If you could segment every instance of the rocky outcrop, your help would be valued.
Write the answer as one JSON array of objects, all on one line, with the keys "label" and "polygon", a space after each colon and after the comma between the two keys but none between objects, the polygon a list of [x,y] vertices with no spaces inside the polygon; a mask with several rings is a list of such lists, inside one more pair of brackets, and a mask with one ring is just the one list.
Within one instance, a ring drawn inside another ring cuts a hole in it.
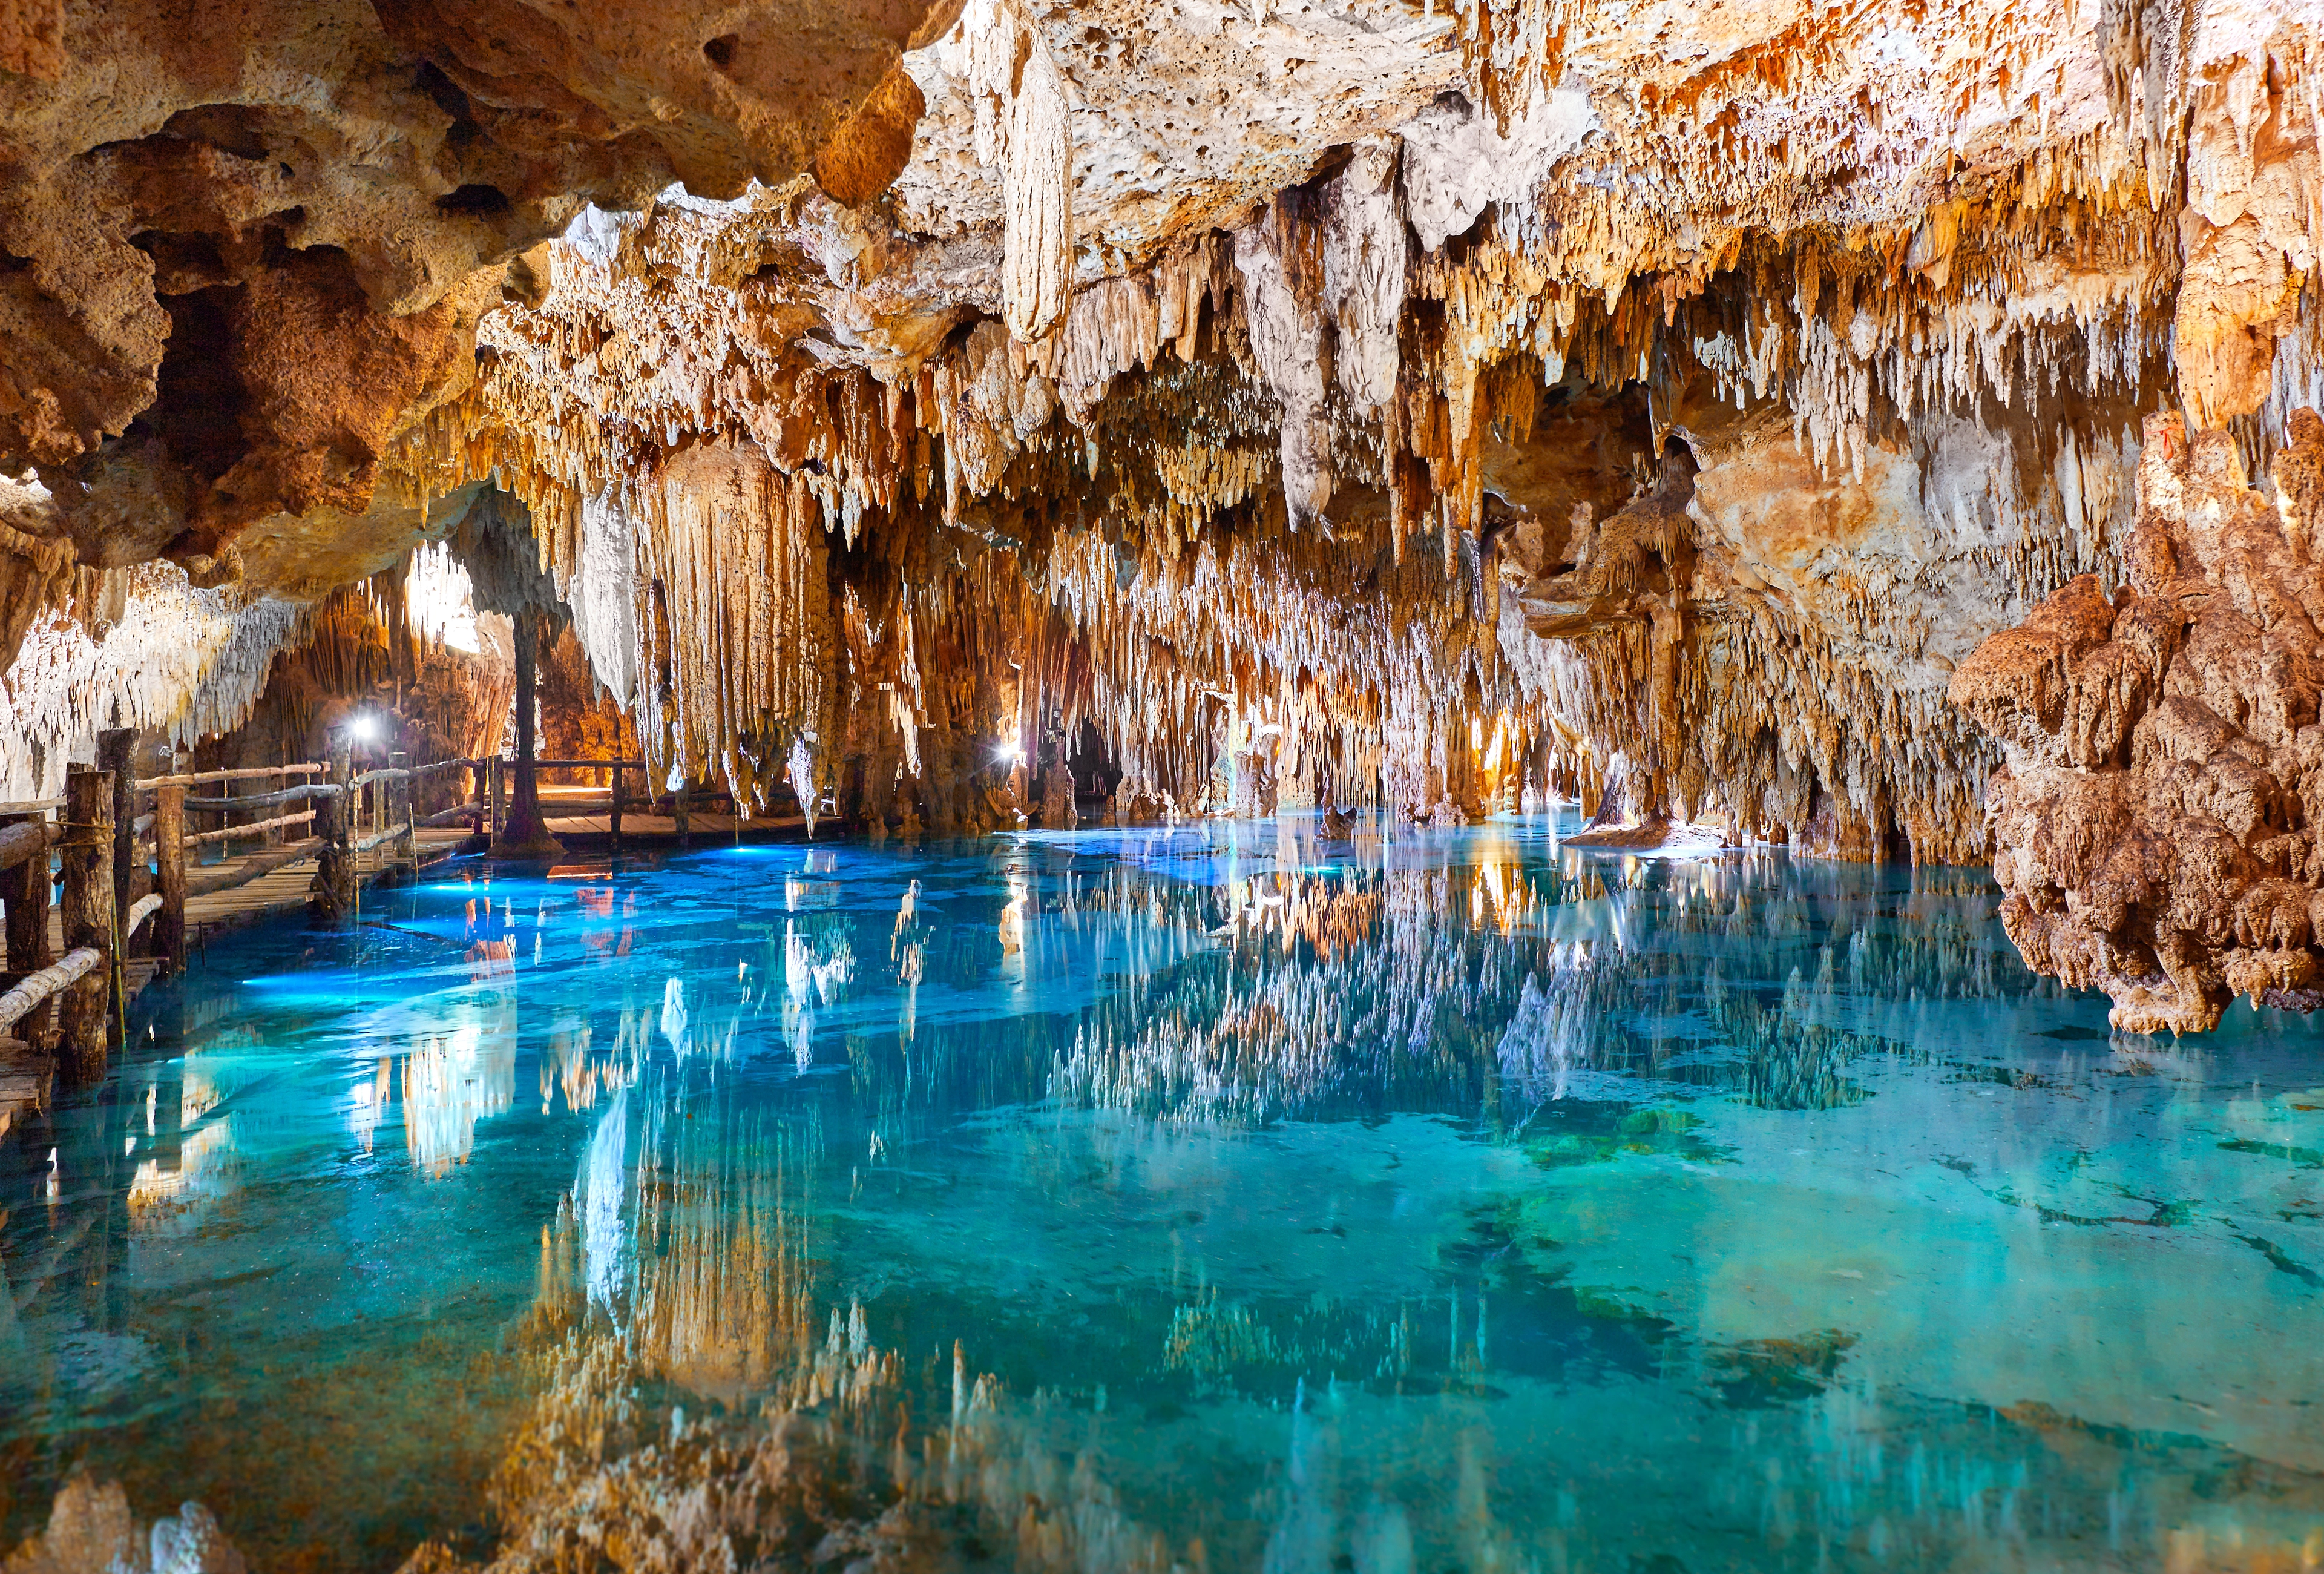
[{"label": "rocky outcrop", "polygon": [[2189,438],[2179,417],[2152,416],[2146,425],[2138,521],[2124,548],[2126,582],[2109,597],[2096,576],[2079,577],[2039,606],[2025,624],[1990,637],[1953,675],[1950,695],[2003,745],[2008,765],[1993,779],[1987,801],[2005,925],[2031,967],[2078,987],[2102,987],[2114,998],[2113,1024],[2132,1032],[2208,1032],[2233,997],[2308,1012],[2324,1002],[2324,419],[2301,410],[2272,468],[2272,495],[2248,486],[2233,438],[2217,431]]},{"label": "rocky outcrop", "polygon": [[476,319],[526,280],[519,254],[565,228],[591,199],[633,206],[674,181],[713,196],[793,174],[823,150],[863,163],[851,116],[880,93],[919,14],[909,4],[864,7],[790,0],[730,5],[540,7],[509,0],[379,5],[262,0],[192,6],[59,4],[0,64],[0,474],[37,466],[82,564],[115,567],[169,554],[207,574],[245,526],[272,514],[367,508],[383,450],[411,421],[466,383]]}]

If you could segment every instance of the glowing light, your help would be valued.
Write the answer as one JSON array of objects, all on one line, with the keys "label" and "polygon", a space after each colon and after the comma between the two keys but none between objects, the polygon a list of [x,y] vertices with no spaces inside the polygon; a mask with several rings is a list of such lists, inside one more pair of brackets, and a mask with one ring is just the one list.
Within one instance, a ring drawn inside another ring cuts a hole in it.
[{"label": "glowing light", "polygon": [[380,724],[376,716],[369,713],[360,713],[348,724],[351,736],[357,740],[366,742],[375,740],[380,736]]},{"label": "glowing light", "polygon": [[424,546],[413,554],[406,581],[406,602],[413,633],[422,639],[474,654],[483,649],[469,577],[441,543]]}]

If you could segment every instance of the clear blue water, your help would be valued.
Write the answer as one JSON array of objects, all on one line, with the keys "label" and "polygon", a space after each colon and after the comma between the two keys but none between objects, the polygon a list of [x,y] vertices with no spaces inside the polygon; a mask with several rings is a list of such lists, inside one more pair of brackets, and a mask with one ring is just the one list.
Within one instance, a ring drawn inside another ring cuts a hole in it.
[{"label": "clear blue water", "polygon": [[460,867],[370,902],[352,936],[271,926],[218,942],[182,985],[148,993],[148,1029],[104,1088],[67,1099],[35,1141],[0,1149],[0,1530],[13,1544],[76,1464],[123,1479],[145,1515],[199,1497],[263,1568],[392,1568],[429,1536],[482,1554],[495,1535],[484,1492],[540,1382],[522,1349],[546,1313],[621,1343],[698,1413],[794,1403],[807,1344],[893,1353],[899,1408],[945,1425],[957,1347],[989,1450],[1006,1446],[1018,1489],[1092,1502],[1191,1567],[1282,1570],[2307,1568],[2324,1556],[2324,1033],[2238,1008],[2205,1041],[2110,1038],[2103,1002],[2032,978],[2006,943],[1980,874],[1795,864],[1778,855],[1662,861],[1561,849],[1545,819],[1326,845],[1311,819],[950,845],[759,847],[522,875]]}]

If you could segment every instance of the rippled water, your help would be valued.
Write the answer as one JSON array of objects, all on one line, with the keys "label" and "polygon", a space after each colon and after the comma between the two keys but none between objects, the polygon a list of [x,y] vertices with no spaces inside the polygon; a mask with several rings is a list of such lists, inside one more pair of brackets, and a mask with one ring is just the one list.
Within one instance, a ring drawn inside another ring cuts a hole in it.
[{"label": "rippled water", "polygon": [[101,1091],[66,1102],[37,1140],[0,1150],[0,1509],[13,1543],[77,1463],[123,1479],[146,1515],[199,1497],[263,1567],[393,1567],[429,1537],[481,1559],[500,1536],[486,1486],[540,1428],[549,1349],[612,1351],[654,1430],[672,1409],[740,1427],[787,1411],[838,1415],[896,1483],[983,1505],[952,1551],[965,1562],[1307,1570],[2304,1567],[2324,1544],[2324,1036],[2238,1008],[2204,1042],[2109,1039],[2103,1005],[2031,977],[2006,943],[1980,875],[1794,864],[1778,855],[1662,861],[1564,850],[1543,820],[1324,844],[1311,821],[995,840],[920,852],[850,846],[710,851],[654,866],[456,872],[375,901],[352,938],[273,928],[219,943],[181,987],[148,993],[150,1030]]}]

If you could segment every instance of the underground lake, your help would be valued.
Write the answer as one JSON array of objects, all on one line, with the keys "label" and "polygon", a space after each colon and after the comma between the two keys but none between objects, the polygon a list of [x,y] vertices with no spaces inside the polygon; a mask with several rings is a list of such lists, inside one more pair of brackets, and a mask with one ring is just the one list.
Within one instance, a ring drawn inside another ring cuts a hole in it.
[{"label": "underground lake", "polygon": [[1795,860],[1776,850],[1664,858],[1563,847],[1572,814],[1326,838],[1314,817],[899,846],[788,843],[518,869],[456,860],[365,897],[350,931],[279,921],[217,940],[181,979],[147,990],[107,1080],[58,1100],[38,1138],[0,1150],[0,1440],[8,1544],[41,1529],[68,1482],[119,1481],[140,1515],[197,1500],[256,1568],[561,1568],[559,1548],[615,1548],[626,1566],[1361,1570],[2308,1567],[2324,1540],[2324,1041],[2300,1019],[2239,1007],[2202,1040],[2110,1034],[2102,997],[2070,993],[2017,964],[1984,872]]}]

